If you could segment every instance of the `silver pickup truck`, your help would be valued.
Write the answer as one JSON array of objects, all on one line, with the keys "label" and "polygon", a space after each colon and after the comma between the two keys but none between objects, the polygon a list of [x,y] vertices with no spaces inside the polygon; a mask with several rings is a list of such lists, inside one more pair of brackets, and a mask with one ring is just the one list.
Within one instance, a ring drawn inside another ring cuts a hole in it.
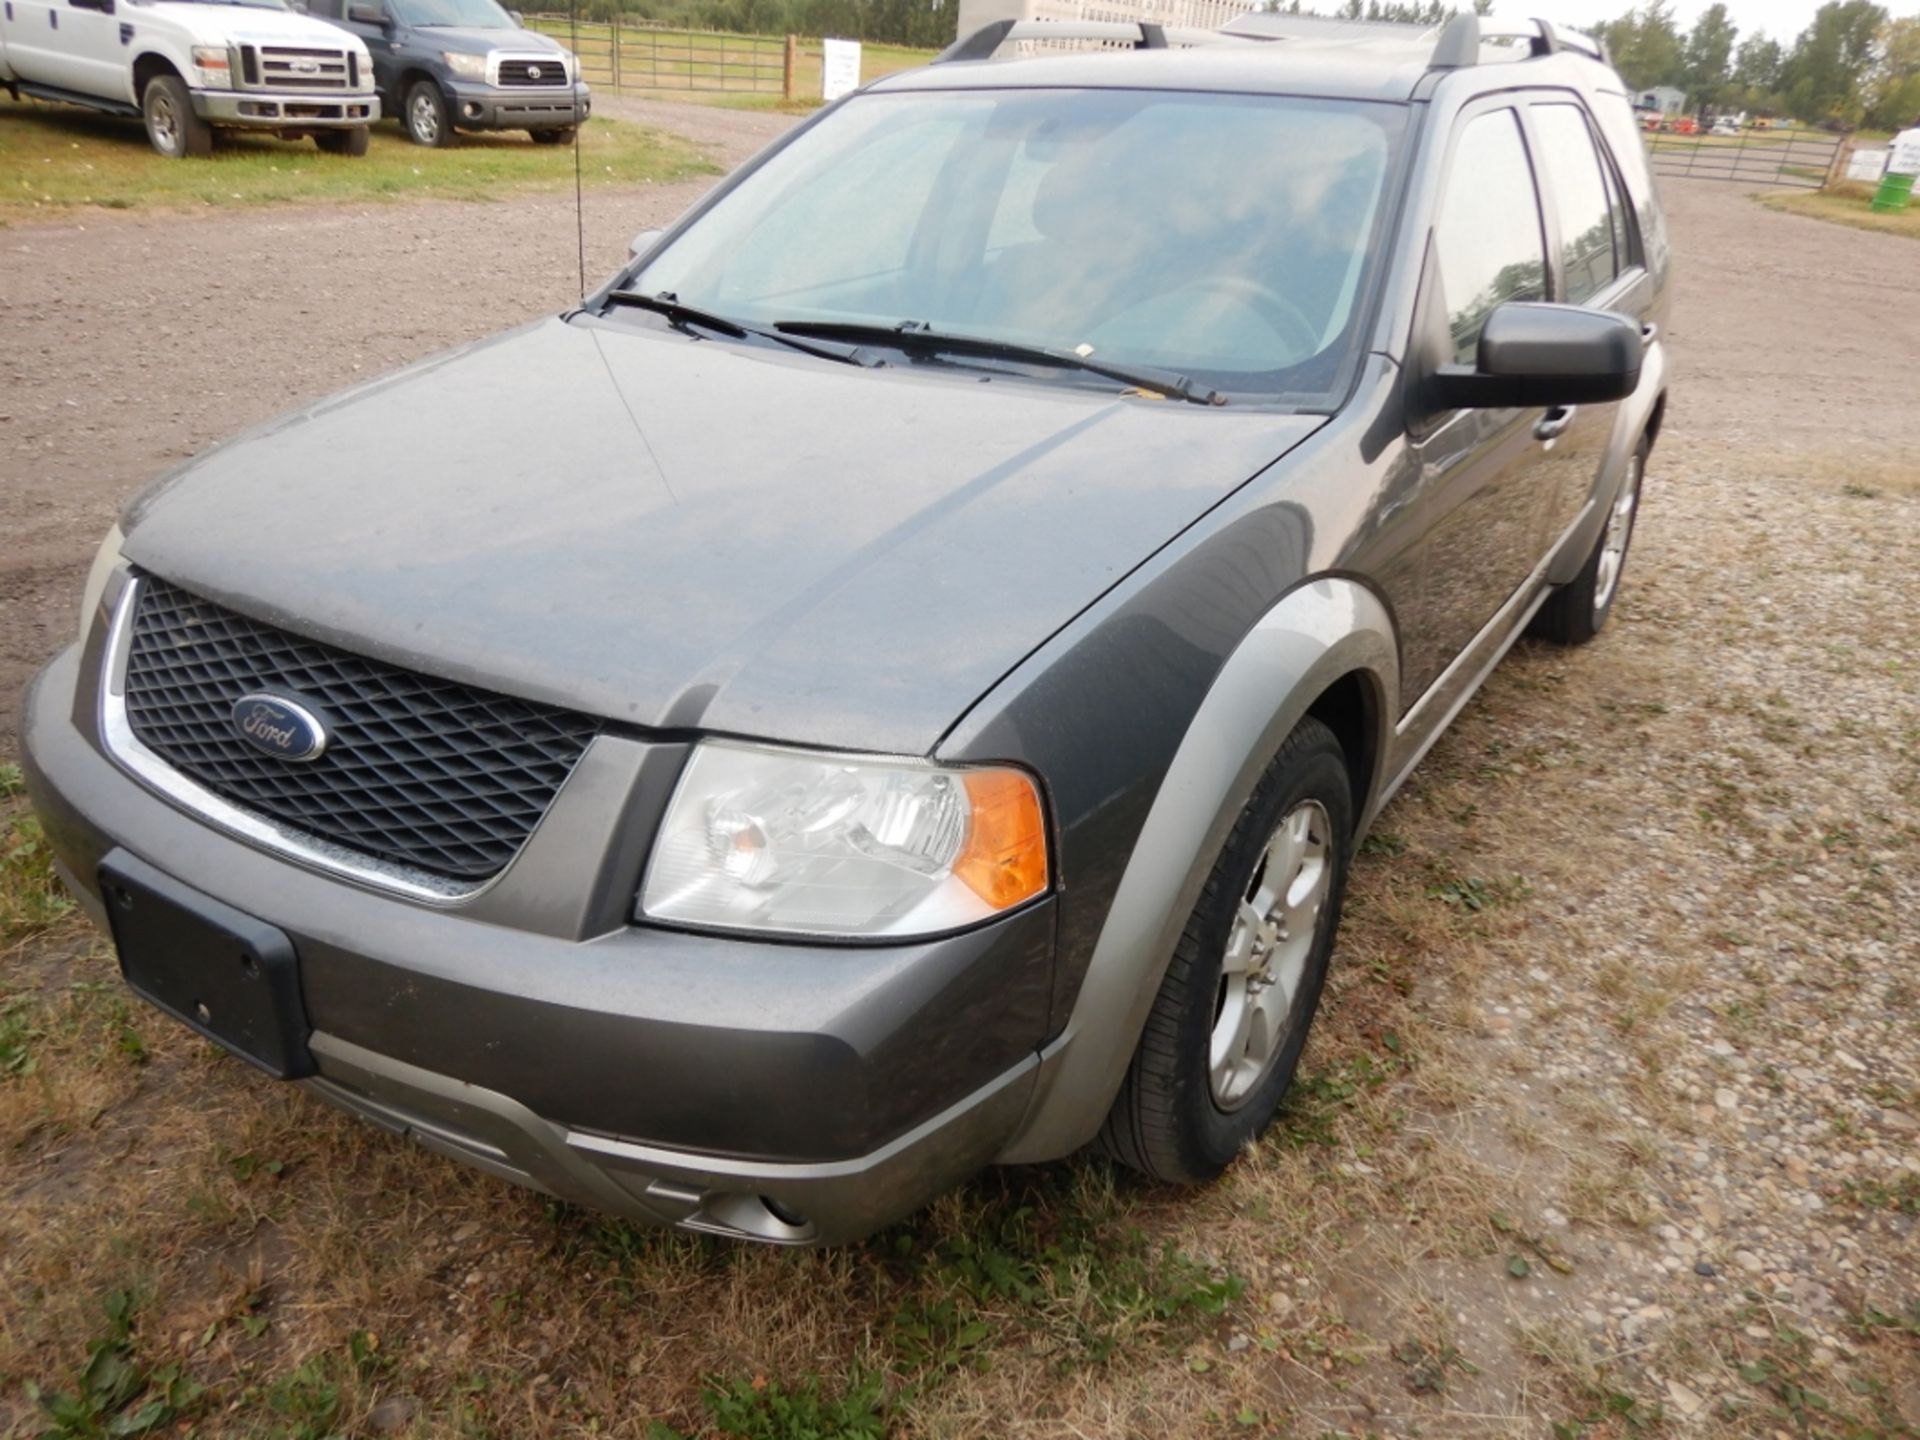
[{"label": "silver pickup truck", "polygon": [[209,155],[215,127],[269,130],[291,139],[310,134],[323,151],[356,156],[367,153],[369,127],[380,115],[370,54],[361,39],[268,0],[0,0],[0,83],[17,99],[24,95],[142,118],[154,150],[170,158]]}]

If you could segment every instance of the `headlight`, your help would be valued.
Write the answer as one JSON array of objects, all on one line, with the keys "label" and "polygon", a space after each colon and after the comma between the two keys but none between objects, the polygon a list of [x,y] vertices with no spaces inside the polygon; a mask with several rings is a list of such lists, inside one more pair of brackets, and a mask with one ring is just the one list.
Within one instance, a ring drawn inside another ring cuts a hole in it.
[{"label": "headlight", "polygon": [[107,583],[114,570],[122,561],[121,546],[125,538],[117,522],[110,530],[98,550],[87,578],[81,604],[79,634],[82,639],[89,633],[97,617]]},{"label": "headlight", "polygon": [[206,88],[231,88],[231,64],[228,50],[224,47],[208,46],[194,46],[191,51],[194,66],[198,74],[199,83]]},{"label": "headlight", "polygon": [[442,52],[442,58],[454,76],[468,80],[485,80],[487,73],[487,57],[483,54],[467,52]]},{"label": "headlight", "polygon": [[711,742],[699,746],[677,786],[644,880],[638,908],[641,919],[799,935],[861,937],[927,935],[974,924],[1042,894],[1049,882],[1045,829],[1038,786],[1025,772],[1001,767],[949,769],[910,760],[886,760]]}]

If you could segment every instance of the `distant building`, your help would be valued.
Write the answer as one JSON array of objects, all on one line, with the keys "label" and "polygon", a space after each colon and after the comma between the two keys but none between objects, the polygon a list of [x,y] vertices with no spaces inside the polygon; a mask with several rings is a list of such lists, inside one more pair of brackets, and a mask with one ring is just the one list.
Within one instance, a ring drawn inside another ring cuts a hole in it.
[{"label": "distant building", "polygon": [[1145,22],[1192,28],[1218,29],[1243,14],[1258,8],[1261,0],[959,0],[957,34],[963,38],[983,26],[999,20],[1073,20],[1133,23]]},{"label": "distant building", "polygon": [[1687,96],[1683,90],[1670,86],[1657,86],[1639,93],[1634,102],[1637,108],[1656,111],[1665,116],[1678,115],[1685,107]]}]

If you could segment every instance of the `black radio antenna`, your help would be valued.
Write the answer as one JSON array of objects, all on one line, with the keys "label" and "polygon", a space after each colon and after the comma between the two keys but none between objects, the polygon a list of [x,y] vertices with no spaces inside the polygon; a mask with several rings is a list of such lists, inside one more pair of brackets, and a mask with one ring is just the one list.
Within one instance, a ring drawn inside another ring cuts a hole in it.
[{"label": "black radio antenna", "polygon": [[[582,188],[581,135],[582,124],[576,119],[572,144],[575,173],[576,223],[579,298],[585,302],[585,250]],[[578,32],[578,0],[569,0],[569,31],[575,69],[573,84],[577,86],[584,69],[579,47]]]}]

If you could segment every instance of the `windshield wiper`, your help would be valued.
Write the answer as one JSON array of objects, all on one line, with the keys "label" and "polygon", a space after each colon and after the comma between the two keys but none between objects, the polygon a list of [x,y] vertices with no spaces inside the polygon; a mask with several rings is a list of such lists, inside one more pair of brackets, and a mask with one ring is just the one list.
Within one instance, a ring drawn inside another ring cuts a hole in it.
[{"label": "windshield wiper", "polygon": [[883,362],[868,357],[859,344],[842,345],[815,343],[796,336],[744,324],[731,318],[684,303],[670,292],[652,293],[618,289],[608,293],[608,302],[645,309],[664,316],[675,328],[685,331],[691,325],[739,339],[751,337],[768,340],[817,357],[862,366],[872,366]]},{"label": "windshield wiper", "polygon": [[1203,405],[1226,405],[1226,395],[1180,374],[1151,367],[1114,364],[1072,351],[987,337],[940,332],[921,322],[906,321],[894,326],[834,321],[777,322],[774,329],[781,334],[839,339],[855,343],[883,344],[909,351],[961,353],[1078,370],[1113,380],[1136,389]]}]

